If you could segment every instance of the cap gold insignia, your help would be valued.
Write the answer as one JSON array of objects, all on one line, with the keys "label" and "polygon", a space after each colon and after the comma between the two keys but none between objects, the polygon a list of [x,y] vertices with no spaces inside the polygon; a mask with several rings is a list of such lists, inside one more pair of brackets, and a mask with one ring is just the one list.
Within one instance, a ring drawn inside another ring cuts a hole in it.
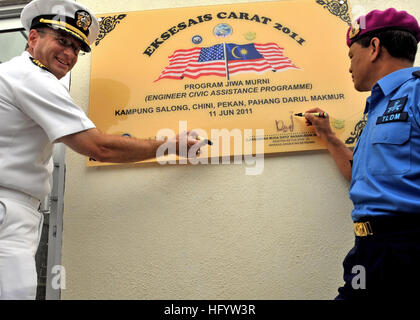
[{"label": "cap gold insignia", "polygon": [[356,20],[352,25],[350,30],[349,37],[351,39],[352,39],[358,35],[360,33],[361,29],[359,24]]},{"label": "cap gold insignia", "polygon": [[92,22],[92,20],[88,12],[84,11],[79,11],[77,12],[76,13],[76,23],[79,28],[81,28],[86,31],[90,26]]}]

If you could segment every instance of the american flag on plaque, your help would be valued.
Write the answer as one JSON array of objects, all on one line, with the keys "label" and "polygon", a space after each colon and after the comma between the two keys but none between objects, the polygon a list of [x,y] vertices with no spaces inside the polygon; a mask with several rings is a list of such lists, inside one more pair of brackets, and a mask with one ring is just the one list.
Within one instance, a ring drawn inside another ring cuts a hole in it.
[{"label": "american flag on plaque", "polygon": [[162,72],[155,82],[162,79],[182,79],[186,77],[196,79],[202,76],[219,76],[229,78],[230,76],[242,73],[256,73],[260,74],[269,71],[277,72],[292,69],[299,69],[291,60],[283,55],[284,48],[279,47],[277,43],[268,43],[264,44],[252,43],[246,44],[222,43],[208,47],[185,49],[176,50],[169,58],[169,64]]}]

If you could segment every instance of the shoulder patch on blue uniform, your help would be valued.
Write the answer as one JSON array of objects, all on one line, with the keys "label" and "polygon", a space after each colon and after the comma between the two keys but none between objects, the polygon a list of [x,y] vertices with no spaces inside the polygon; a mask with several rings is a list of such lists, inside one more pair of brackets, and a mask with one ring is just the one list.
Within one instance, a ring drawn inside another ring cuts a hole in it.
[{"label": "shoulder patch on blue uniform", "polygon": [[420,78],[420,70],[416,71],[411,74],[416,77]]},{"label": "shoulder patch on blue uniform", "polygon": [[392,122],[403,121],[407,121],[408,117],[408,112],[403,112],[399,113],[395,113],[378,117],[376,124],[380,124]]},{"label": "shoulder patch on blue uniform", "polygon": [[393,100],[390,100],[385,111],[384,116],[388,115],[393,114],[401,113],[403,110],[407,102],[408,98],[408,96],[406,96],[401,98]]}]

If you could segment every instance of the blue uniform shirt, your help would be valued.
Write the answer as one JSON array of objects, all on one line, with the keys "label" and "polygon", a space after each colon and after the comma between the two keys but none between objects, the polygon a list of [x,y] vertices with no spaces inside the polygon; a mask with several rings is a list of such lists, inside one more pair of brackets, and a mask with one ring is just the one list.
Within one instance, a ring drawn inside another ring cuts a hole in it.
[{"label": "blue uniform shirt", "polygon": [[368,116],[366,125],[355,147],[353,154],[352,180],[350,187],[350,198],[354,204],[352,218],[355,222],[362,218],[380,215],[394,215],[403,213],[420,215],[420,78],[413,75],[413,72],[420,70],[420,68],[407,68],[391,73],[380,80],[373,86],[371,95],[367,100],[365,112]]}]

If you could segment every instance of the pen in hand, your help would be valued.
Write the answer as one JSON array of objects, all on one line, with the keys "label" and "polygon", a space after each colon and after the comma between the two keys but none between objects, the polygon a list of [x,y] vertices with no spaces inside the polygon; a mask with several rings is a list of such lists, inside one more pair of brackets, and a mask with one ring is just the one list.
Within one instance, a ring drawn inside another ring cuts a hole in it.
[{"label": "pen in hand", "polygon": [[[317,117],[325,118],[327,117],[327,113],[325,112],[319,112],[315,113],[309,113]],[[296,115],[294,116],[304,117],[306,113],[298,113],[293,115]]]}]

